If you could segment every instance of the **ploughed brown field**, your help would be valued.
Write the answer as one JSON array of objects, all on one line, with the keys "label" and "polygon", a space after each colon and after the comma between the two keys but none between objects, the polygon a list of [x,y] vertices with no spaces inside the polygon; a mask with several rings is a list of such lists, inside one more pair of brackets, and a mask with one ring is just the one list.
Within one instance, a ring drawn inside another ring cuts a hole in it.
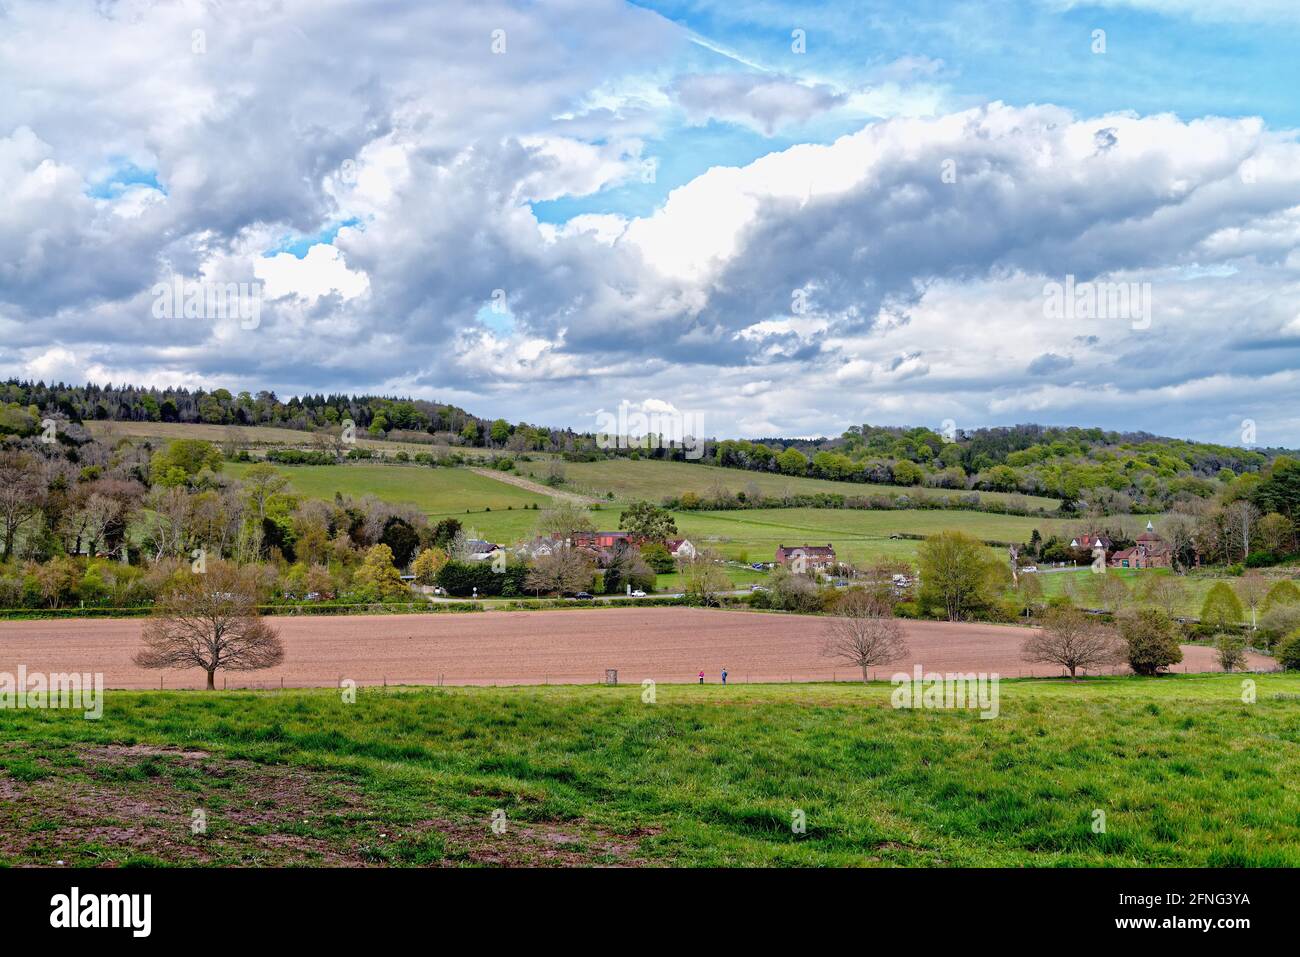
[{"label": "ploughed brown field", "polygon": [[[700,669],[713,684],[724,666],[731,682],[861,680],[855,668],[820,655],[826,620],[813,617],[683,608],[626,609],[419,615],[270,618],[284,641],[287,661],[280,667],[252,673],[218,673],[218,686],[247,687],[336,686],[342,678],[366,684],[501,684],[590,683],[604,680],[606,669],[617,669],[620,683],[696,681]],[[21,664],[31,673],[100,672],[112,688],[203,688],[203,671],[145,671],[131,662],[140,645],[141,619],[0,622],[0,671],[15,674]],[[910,649],[909,658],[874,670],[878,680],[920,664],[927,672],[996,672],[1004,677],[1060,675],[1061,668],[1021,661],[1020,647],[1029,629],[1000,625],[904,621]],[[1184,660],[1175,671],[1219,671],[1212,648],[1184,645]],[[1272,659],[1250,655],[1250,669],[1272,669]]]}]

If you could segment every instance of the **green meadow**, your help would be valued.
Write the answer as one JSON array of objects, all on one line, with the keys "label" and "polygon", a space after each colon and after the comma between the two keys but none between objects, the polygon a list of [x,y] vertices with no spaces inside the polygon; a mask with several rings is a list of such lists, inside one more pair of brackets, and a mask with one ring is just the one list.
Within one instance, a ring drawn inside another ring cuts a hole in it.
[{"label": "green meadow", "polygon": [[1073,524],[1066,520],[1022,517],[980,512],[946,510],[801,509],[763,509],[710,512],[679,512],[674,515],[679,529],[698,546],[704,543],[727,557],[753,561],[771,561],[778,544],[833,544],[840,558],[856,563],[882,559],[914,561],[919,541],[890,537],[896,534],[930,535],[945,530],[959,530],[979,539],[992,541],[1027,542],[1036,527],[1045,539],[1054,533],[1065,533]]},{"label": "green meadow", "polygon": [[[553,499],[477,473],[470,469],[388,464],[341,464],[317,466],[276,466],[290,481],[292,491],[305,497],[332,500],[336,491],[356,497],[372,495],[384,500],[409,504],[431,515],[452,514],[493,509],[523,509],[534,504],[545,508]],[[250,466],[245,463],[226,463],[223,472],[240,479]]]},{"label": "green meadow", "polygon": [[[832,866],[1300,866],[1300,675],[1256,675],[1256,701],[1243,702],[1243,676],[1218,676],[1003,681],[999,717],[982,721],[974,711],[897,710],[890,706],[891,685],[659,686],[655,703],[644,703],[641,686],[599,687],[361,689],[349,704],[333,689],[255,693],[109,692],[102,721],[67,711],[7,711],[0,729],[0,862],[11,865],[312,864],[476,865],[509,863]],[[190,832],[195,808],[207,814],[207,833]],[[499,835],[490,828],[494,811],[506,827]]]},{"label": "green meadow", "polygon": [[[1076,604],[1083,605],[1100,602],[1097,590],[1104,579],[1089,568],[1050,573],[1042,576],[1044,597],[1051,598],[1070,590]],[[1185,591],[1185,596],[1173,610],[1176,615],[1198,617],[1208,592],[1218,582],[1225,582],[1231,587],[1238,579],[1197,573],[1181,576],[1179,580]],[[1127,585],[1135,598],[1139,598],[1153,579],[1173,575],[1170,569],[1137,569],[1107,568],[1105,575],[1121,578]]]},{"label": "green meadow", "polygon": [[[961,495],[962,491],[854,483],[757,472],[691,463],[620,458],[588,463],[563,463],[566,489],[602,498],[613,492],[614,501],[646,500],[658,503],[667,496],[692,492],[705,497],[717,489],[725,489],[731,493],[746,492],[752,485],[768,496],[828,493],[864,497],[872,494],[919,495],[930,497],[950,497]],[[1004,501],[1015,497],[1032,508],[1057,509],[1059,500],[1026,495],[1015,496],[1002,493],[980,492],[982,501]],[[538,481],[544,481],[552,466],[548,461],[518,462],[519,470]]]},{"label": "green meadow", "polygon": [[[985,540],[1024,542],[1036,527],[1045,538],[1054,533],[1068,534],[1072,521],[957,510],[755,509],[714,512],[680,511],[674,514],[680,532],[698,545],[707,545],[726,557],[751,561],[771,561],[777,544],[832,543],[843,558],[857,563],[885,558],[912,561],[916,555],[917,541],[890,537],[897,534],[925,535],[954,528]],[[415,506],[435,521],[452,516],[482,538],[509,544],[522,541],[533,535],[540,511],[550,505],[554,499],[466,469],[384,464],[349,464],[325,466],[283,466],[280,470],[289,477],[293,492],[311,498],[332,499],[336,492],[358,497],[368,495]],[[650,463],[625,461],[598,465],[611,472],[642,472],[644,468],[672,470],[674,478],[710,467],[670,463]],[[622,502],[602,502],[593,508],[592,519],[599,528],[617,529]],[[247,470],[248,464],[226,463],[225,470],[237,479]],[[710,469],[730,475],[734,470]]]}]

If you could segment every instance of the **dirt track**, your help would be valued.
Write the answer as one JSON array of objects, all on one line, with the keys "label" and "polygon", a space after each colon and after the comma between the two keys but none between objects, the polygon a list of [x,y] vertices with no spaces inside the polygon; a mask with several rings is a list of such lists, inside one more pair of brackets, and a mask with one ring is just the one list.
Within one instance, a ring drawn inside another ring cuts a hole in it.
[{"label": "dirt track", "polygon": [[[286,645],[286,664],[268,671],[227,675],[230,687],[335,686],[342,677],[364,684],[429,684],[501,684],[590,683],[603,680],[605,668],[618,668],[620,683],[693,681],[702,668],[711,684],[725,665],[733,682],[853,679],[853,669],[820,656],[822,618],[678,608],[469,613],[465,614],[272,618]],[[152,672],[135,668],[130,658],[139,647],[141,619],[0,622],[0,671],[15,673],[21,664],[30,672],[103,672],[108,688],[157,688],[195,688],[204,685],[201,670]],[[1027,631],[1011,626],[905,621],[911,658],[878,670],[879,679],[919,663],[928,671],[997,672],[1005,677],[1060,674],[1059,668],[1022,662],[1018,651]],[[1208,647],[1184,646],[1184,661],[1176,670],[1215,671],[1214,654]],[[1251,655],[1251,668],[1271,668],[1271,660]]]},{"label": "dirt track", "polygon": [[599,500],[591,497],[572,492],[559,490],[519,476],[493,469],[475,467],[470,470],[480,475],[533,492],[559,500],[567,501],[581,505],[593,504]]}]

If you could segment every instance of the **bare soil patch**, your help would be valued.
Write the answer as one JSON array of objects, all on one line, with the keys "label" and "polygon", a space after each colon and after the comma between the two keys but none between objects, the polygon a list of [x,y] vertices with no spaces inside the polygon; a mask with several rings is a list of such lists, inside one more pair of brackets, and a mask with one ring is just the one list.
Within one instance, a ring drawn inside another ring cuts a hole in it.
[{"label": "bare soil patch", "polygon": [[[858,671],[820,655],[827,620],[816,617],[670,607],[595,609],[465,614],[274,618],[286,646],[286,663],[263,672],[225,675],[229,687],[336,687],[343,678],[362,685],[399,684],[497,685],[600,682],[608,669],[617,669],[620,682],[690,683],[704,669],[708,683],[717,683],[724,666],[732,683],[752,682],[861,680]],[[31,672],[103,672],[108,688],[203,688],[205,675],[199,670],[158,672],[139,669],[130,660],[140,646],[141,619],[0,622],[0,671],[14,672],[21,663]],[[878,680],[920,664],[926,671],[995,672],[1004,677],[1061,675],[1061,668],[1025,662],[1019,650],[1029,630],[1007,625],[904,621],[910,652],[908,659],[874,670]],[[1218,672],[1213,648],[1184,645],[1184,660],[1175,671]],[[1273,660],[1250,654],[1249,668],[1271,671]]]}]

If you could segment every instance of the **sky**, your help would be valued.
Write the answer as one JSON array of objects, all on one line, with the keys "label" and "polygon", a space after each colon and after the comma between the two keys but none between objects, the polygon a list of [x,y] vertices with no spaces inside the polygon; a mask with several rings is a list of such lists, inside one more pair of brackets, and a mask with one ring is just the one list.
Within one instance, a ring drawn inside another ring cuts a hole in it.
[{"label": "sky", "polygon": [[1005,0],[1001,2],[706,2],[338,0],[0,0],[0,377],[298,393],[365,392],[453,402],[479,415],[588,431],[619,407],[692,421],[713,437],[832,436],[855,424],[972,428],[1030,422],[1148,432],[1240,445],[1300,447],[1300,5],[1291,0]]}]

